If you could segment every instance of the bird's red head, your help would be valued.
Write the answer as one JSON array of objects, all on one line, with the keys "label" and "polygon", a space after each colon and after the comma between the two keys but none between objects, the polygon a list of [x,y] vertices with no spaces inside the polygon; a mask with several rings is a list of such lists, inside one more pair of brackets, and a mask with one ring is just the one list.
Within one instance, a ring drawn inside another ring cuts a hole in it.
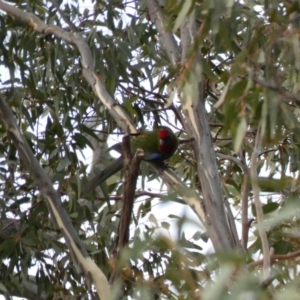
[{"label": "bird's red head", "polygon": [[159,144],[158,148],[159,147],[160,154],[161,154],[163,159],[166,159],[172,156],[176,150],[178,145],[178,141],[176,137],[170,129],[166,128],[161,128],[158,133]]},{"label": "bird's red head", "polygon": [[166,129],[161,129],[158,134],[158,138],[164,140],[162,139],[166,139],[169,135],[169,131]]}]

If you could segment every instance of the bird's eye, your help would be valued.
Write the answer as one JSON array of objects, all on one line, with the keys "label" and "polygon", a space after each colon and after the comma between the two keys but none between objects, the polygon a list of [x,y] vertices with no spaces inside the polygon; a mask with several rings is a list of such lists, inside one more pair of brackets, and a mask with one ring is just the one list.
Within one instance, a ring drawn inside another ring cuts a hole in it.
[{"label": "bird's eye", "polygon": [[170,142],[170,137],[168,136],[163,139],[164,144],[169,144]]}]

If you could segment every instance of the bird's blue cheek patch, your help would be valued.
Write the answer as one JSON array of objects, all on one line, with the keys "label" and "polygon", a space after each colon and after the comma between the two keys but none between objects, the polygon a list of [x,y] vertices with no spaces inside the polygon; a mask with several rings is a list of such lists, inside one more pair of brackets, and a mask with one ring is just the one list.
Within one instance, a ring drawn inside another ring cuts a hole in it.
[{"label": "bird's blue cheek patch", "polygon": [[153,153],[153,154],[145,156],[144,157],[143,159],[146,161],[151,161],[160,160],[162,157],[163,156],[159,153]]}]

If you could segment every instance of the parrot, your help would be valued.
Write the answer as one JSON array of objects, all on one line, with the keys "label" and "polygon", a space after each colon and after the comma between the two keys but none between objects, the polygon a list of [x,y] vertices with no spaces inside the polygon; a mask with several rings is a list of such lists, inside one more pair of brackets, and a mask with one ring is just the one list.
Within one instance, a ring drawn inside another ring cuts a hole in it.
[{"label": "parrot", "polygon": [[[169,159],[176,151],[178,147],[179,142],[177,137],[169,127],[163,126],[154,129],[153,131],[147,131],[138,133],[133,135],[130,139],[130,145],[132,154],[134,155],[137,149],[142,149],[144,152],[143,160],[149,162],[157,163],[162,164],[164,160]],[[89,193],[93,191],[96,187],[114,174],[123,168],[123,157],[122,156],[115,160],[111,163],[102,171],[98,174],[85,185],[82,191],[84,195]],[[122,152],[122,144],[118,143],[110,148],[119,152]]]}]

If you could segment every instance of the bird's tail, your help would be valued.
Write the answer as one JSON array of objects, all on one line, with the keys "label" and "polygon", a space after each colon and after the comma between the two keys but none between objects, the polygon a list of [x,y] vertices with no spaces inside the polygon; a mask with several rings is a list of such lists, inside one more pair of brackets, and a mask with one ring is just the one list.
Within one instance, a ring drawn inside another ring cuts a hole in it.
[{"label": "bird's tail", "polygon": [[105,181],[114,174],[121,170],[123,166],[123,158],[121,157],[113,161],[102,171],[94,176],[90,181],[86,183],[82,189],[82,197],[86,196],[95,190],[97,186],[104,182]]}]

